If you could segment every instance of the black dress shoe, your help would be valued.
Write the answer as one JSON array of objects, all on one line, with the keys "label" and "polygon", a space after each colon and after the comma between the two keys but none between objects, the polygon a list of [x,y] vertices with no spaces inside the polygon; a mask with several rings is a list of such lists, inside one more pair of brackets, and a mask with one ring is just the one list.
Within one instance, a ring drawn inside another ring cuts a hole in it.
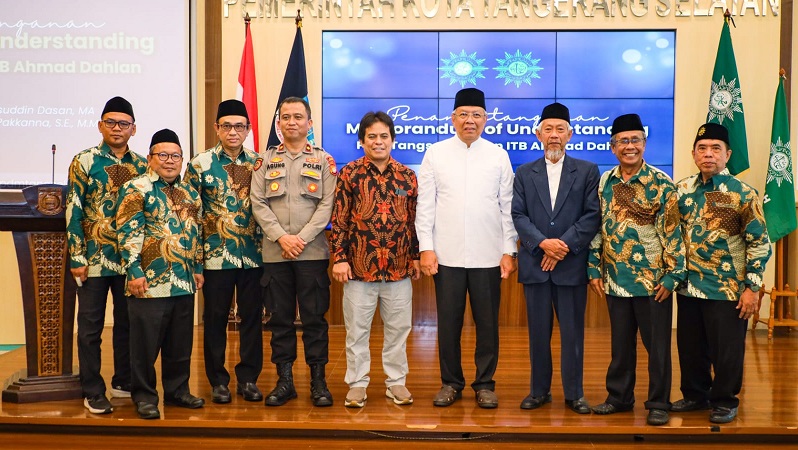
[{"label": "black dress shoe", "polygon": [[633,406],[617,406],[610,403],[605,402],[594,407],[592,409],[593,412],[600,415],[606,415],[623,412],[631,411],[633,408]]},{"label": "black dress shoe", "polygon": [[156,404],[145,402],[137,402],[136,405],[138,414],[140,418],[145,419],[157,419],[160,417],[160,413]]},{"label": "black dress shoe", "polygon": [[238,395],[242,395],[245,401],[258,402],[263,400],[263,395],[259,389],[254,382],[247,382],[245,383],[239,383],[236,390]]},{"label": "black dress shoe", "polygon": [[542,396],[536,397],[530,394],[521,402],[520,408],[526,410],[531,410],[536,409],[542,406],[547,403],[552,403],[552,396],[550,392]]},{"label": "black dress shoe", "polygon": [[182,407],[184,408],[195,409],[203,407],[205,402],[204,399],[194,396],[189,393],[185,393],[176,397],[168,398],[163,399],[165,405]]},{"label": "black dress shoe", "polygon": [[219,385],[213,387],[212,392],[212,399],[213,403],[223,404],[231,402],[231,393],[229,389],[226,385]]},{"label": "black dress shoe", "polygon": [[701,410],[706,410],[710,409],[710,405],[708,401],[696,401],[685,399],[680,399],[673,403],[671,407],[671,411],[676,412],[687,412]]},{"label": "black dress shoe", "polygon": [[715,423],[723,424],[728,423],[734,420],[737,414],[737,408],[719,407],[714,407],[711,412],[709,418],[710,422]]},{"label": "black dress shoe", "polygon": [[647,424],[654,426],[659,426],[667,424],[669,420],[669,416],[667,411],[660,409],[650,409],[646,420]]},{"label": "black dress shoe", "polygon": [[565,400],[566,406],[573,411],[579,414],[590,414],[591,410],[587,401],[584,397],[577,400]]}]

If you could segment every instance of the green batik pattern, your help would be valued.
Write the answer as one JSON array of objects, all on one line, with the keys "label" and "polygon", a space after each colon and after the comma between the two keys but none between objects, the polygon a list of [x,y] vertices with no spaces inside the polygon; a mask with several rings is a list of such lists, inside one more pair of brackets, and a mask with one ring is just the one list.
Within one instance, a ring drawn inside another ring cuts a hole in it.
[{"label": "green batik pattern", "polygon": [[120,252],[128,281],[146,276],[148,287],[144,297],[167,297],[192,294],[196,291],[194,274],[202,274],[203,252],[200,242],[201,224],[201,203],[198,193],[188,184],[178,178],[172,185],[167,184],[152,170],[130,181],[122,187],[117,214]]},{"label": "green batik pattern", "polygon": [[590,279],[603,278],[606,294],[620,297],[655,296],[657,286],[662,285],[672,291],[685,279],[685,251],[682,239],[676,187],[668,175],[644,162],[641,169],[625,183],[617,166],[603,174],[599,186],[602,220],[601,228],[591,243],[588,264],[588,275]]},{"label": "green batik pattern", "polygon": [[250,199],[250,190],[253,167],[260,158],[255,152],[244,149],[234,161],[225,152],[220,144],[192,159],[186,170],[185,181],[193,186],[201,196],[203,208],[203,244],[205,259],[204,268],[213,270],[262,267],[261,247],[262,233],[253,216]]},{"label": "green batik pattern", "polygon": [[147,162],[145,158],[129,150],[121,158],[117,158],[107,144],[102,144],[82,151],[73,158],[69,168],[69,186],[66,205],[67,236],[71,268],[88,267],[87,272],[88,277],[113,276],[124,274],[118,250],[115,219],[118,191],[124,183],[144,173],[147,167]]},{"label": "green batik pattern", "polygon": [[770,257],[771,250],[761,205],[757,192],[751,187],[734,177],[725,169],[704,183],[700,174],[689,177],[678,183],[679,205],[687,254],[688,273],[687,282],[679,292],[687,296],[706,299],[738,301],[743,290],[748,286],[761,286],[766,263]]}]

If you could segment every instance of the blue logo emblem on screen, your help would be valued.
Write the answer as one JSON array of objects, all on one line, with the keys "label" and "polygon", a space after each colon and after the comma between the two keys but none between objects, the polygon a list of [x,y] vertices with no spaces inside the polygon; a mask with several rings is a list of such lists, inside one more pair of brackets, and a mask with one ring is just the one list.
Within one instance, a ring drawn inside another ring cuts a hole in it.
[{"label": "blue logo emblem on screen", "polygon": [[476,86],[476,79],[486,77],[481,73],[489,69],[481,64],[486,60],[476,58],[477,53],[467,54],[464,49],[457,55],[450,52],[450,59],[442,58],[443,66],[438,69],[444,72],[441,76],[442,79],[450,78],[450,85],[458,82],[462,88],[468,83]]},{"label": "blue logo emblem on screen", "polygon": [[504,86],[514,83],[516,88],[520,88],[521,82],[531,86],[533,78],[540,79],[539,71],[544,68],[537,66],[541,59],[532,59],[532,52],[522,55],[521,50],[516,50],[515,54],[505,53],[505,59],[497,58],[496,61],[501,65],[493,69],[500,73],[495,77],[499,79],[504,79]]}]

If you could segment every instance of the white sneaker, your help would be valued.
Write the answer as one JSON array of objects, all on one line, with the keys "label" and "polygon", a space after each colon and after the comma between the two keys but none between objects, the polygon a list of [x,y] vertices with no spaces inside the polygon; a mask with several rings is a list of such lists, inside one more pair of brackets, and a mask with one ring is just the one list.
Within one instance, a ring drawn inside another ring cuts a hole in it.
[{"label": "white sneaker", "polygon": [[400,405],[405,405],[412,404],[413,402],[412,394],[409,391],[404,385],[394,385],[387,388],[385,394],[388,398],[392,399],[395,404]]},{"label": "white sneaker", "polygon": [[90,413],[97,414],[107,414],[112,413],[113,409],[109,401],[104,394],[100,394],[96,396],[84,398],[84,405]]},{"label": "white sneaker", "polygon": [[129,390],[130,388],[129,387],[125,388],[121,386],[115,386],[110,389],[112,399],[113,398],[131,398],[131,394]]},{"label": "white sneaker", "polygon": [[345,407],[356,408],[361,408],[364,406],[367,399],[366,388],[362,387],[355,387],[350,389],[346,396],[345,403]]}]

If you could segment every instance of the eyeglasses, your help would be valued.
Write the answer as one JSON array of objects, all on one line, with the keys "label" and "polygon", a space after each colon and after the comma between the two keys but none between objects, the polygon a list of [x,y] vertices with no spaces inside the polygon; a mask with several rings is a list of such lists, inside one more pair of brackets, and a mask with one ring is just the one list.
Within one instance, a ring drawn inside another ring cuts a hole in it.
[{"label": "eyeglasses", "polygon": [[121,130],[125,130],[129,129],[132,124],[132,122],[124,121],[118,121],[110,119],[104,119],[106,120],[102,120],[102,122],[108,129],[112,129],[116,126],[118,125],[120,129]]},{"label": "eyeglasses", "polygon": [[611,140],[611,145],[614,145],[619,144],[625,146],[629,145],[630,143],[633,145],[637,145],[641,143],[646,141],[646,138],[639,138],[635,137],[635,138],[628,139],[630,138],[626,138],[615,140]]},{"label": "eyeglasses", "polygon": [[479,120],[486,116],[485,115],[485,114],[481,112],[462,112],[455,114],[455,116],[462,120],[466,120],[470,117],[471,117],[475,120]]},{"label": "eyeglasses", "polygon": [[159,152],[161,153],[153,153],[149,154],[157,157],[160,161],[165,162],[171,158],[172,160],[176,162],[180,161],[183,157],[183,155],[178,153],[173,154],[169,154],[164,152]]},{"label": "eyeglasses", "polygon": [[236,132],[242,132],[246,130],[248,126],[247,124],[243,124],[239,123],[233,124],[226,123],[222,124],[216,124],[226,133],[230,133],[231,129],[235,129]]}]

